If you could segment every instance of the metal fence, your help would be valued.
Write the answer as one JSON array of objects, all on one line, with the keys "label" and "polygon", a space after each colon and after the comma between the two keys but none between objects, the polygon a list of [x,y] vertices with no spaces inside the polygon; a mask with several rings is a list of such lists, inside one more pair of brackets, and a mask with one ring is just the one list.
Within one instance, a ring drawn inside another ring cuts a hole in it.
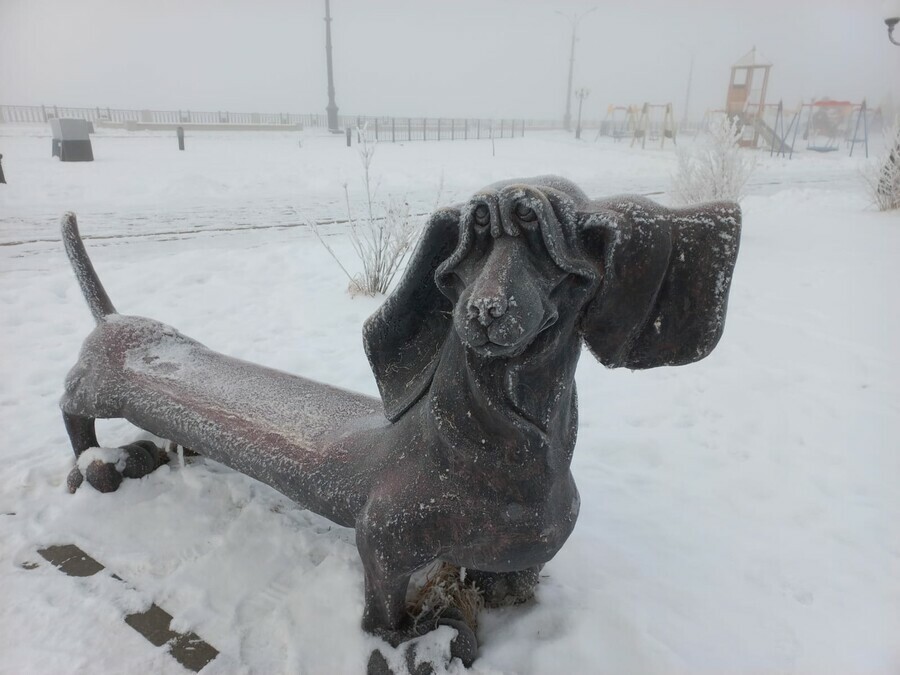
[{"label": "metal fence", "polygon": [[226,111],[207,111],[173,110],[165,111],[147,110],[116,109],[108,107],[97,107],[29,106],[0,105],[0,123],[46,123],[49,119],[62,117],[83,119],[98,123],[108,123],[114,125],[129,123],[155,125],[188,124],[275,125],[294,126],[301,125],[311,127],[325,126],[325,115],[286,113],[246,113]]},{"label": "metal fence", "polygon": [[360,116],[346,120],[353,123],[342,126],[353,128],[366,128],[371,137],[378,141],[395,142],[437,140],[459,140],[520,137],[524,135],[525,123],[521,120],[458,119],[446,118],[405,118]]},{"label": "metal fence", "polygon": [[[164,128],[190,124],[232,130],[261,128],[290,130],[298,127],[327,129],[326,114],[268,113],[246,113],[226,111],[207,111],[173,110],[168,111],[117,109],[106,107],[20,106],[0,105],[0,123],[41,124],[53,118],[66,117],[85,119],[101,126],[105,125],[147,129]],[[383,142],[435,141],[522,137],[527,131],[563,130],[563,124],[558,120],[514,119],[442,118],[339,115],[338,128],[351,130],[367,125],[369,136]],[[592,135],[585,138],[596,140],[603,136],[619,137],[624,134],[614,132],[613,123],[608,120],[584,119],[581,126],[585,130],[591,130]],[[679,126],[679,134],[695,135],[706,126],[699,122],[687,123],[683,121]],[[630,138],[632,134],[630,130],[624,135]]]},{"label": "metal fence", "polygon": [[[270,113],[246,113],[226,111],[158,110],[136,110],[105,107],[22,106],[0,105],[0,123],[33,124],[45,123],[50,119],[63,117],[89,120],[100,126],[106,125],[139,128],[170,127],[174,125],[191,124],[213,127],[229,125],[229,129],[260,126],[271,128],[286,127],[327,128],[327,116],[322,114]],[[435,140],[456,140],[522,137],[527,130],[561,129],[560,123],[552,120],[430,118],[424,117],[353,116],[342,115],[337,119],[340,129],[361,127],[367,125],[370,134],[379,141],[395,142]]]}]

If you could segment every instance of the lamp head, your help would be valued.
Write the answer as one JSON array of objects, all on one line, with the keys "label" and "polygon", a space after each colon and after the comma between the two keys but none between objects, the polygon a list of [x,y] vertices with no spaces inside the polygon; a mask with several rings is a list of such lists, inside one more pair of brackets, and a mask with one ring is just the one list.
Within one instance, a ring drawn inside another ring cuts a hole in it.
[{"label": "lamp head", "polygon": [[888,38],[893,44],[900,45],[900,42],[894,39],[893,33],[894,29],[900,20],[900,0],[885,0],[882,4],[882,15],[888,30]]}]

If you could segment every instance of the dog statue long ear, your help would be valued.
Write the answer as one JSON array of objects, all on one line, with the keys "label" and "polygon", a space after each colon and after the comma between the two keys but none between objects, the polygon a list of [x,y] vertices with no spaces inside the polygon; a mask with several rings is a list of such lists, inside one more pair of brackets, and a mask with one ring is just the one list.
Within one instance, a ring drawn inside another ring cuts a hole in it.
[{"label": "dog statue long ear", "polygon": [[741,211],[736,203],[720,202],[679,209],[667,209],[641,197],[624,196],[593,202],[582,223],[582,243],[589,255],[600,256],[603,271],[601,286],[582,317],[584,339],[595,356],[606,366],[639,369],[691,363],[703,358],[713,350],[722,334],[730,285],[740,241]]},{"label": "dog statue long ear", "polygon": [[445,207],[435,212],[428,221],[400,282],[378,310],[365,322],[363,332],[365,350],[378,385],[387,418],[395,422],[426,392],[432,380],[443,345],[452,327],[452,304],[439,290],[434,281],[435,270],[456,248],[459,236],[459,210]]}]

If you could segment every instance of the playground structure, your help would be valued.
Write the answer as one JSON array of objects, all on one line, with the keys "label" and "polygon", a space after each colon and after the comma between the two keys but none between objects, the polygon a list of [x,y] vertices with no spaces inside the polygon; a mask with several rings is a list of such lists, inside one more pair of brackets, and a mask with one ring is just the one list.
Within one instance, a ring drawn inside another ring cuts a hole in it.
[{"label": "playground structure", "polygon": [[[793,142],[789,143],[787,139],[796,128],[799,118],[796,110],[785,110],[783,102],[779,100],[778,104],[765,104],[760,115],[753,121],[759,136],[770,149],[770,157],[776,154],[783,156],[793,152]],[[785,122],[789,116],[791,121],[785,129]]]},{"label": "playground structure", "polygon": [[645,149],[647,140],[660,141],[660,148],[664,148],[666,139],[670,139],[677,145],[676,138],[677,130],[672,103],[656,104],[645,102],[641,106],[633,105],[624,106],[610,105],[607,110],[607,115],[601,123],[595,138],[595,142],[602,136],[610,136],[617,142],[623,138],[631,138],[630,148],[640,141],[640,147]]},{"label": "playground structure", "polygon": [[739,118],[744,125],[740,142],[741,147],[757,148],[760,137],[760,122],[764,122],[769,75],[772,65],[761,59],[754,48],[731,66],[731,74],[726,103],[726,113],[731,118]]},{"label": "playground structure", "polygon": [[801,140],[806,142],[806,150],[826,152],[838,150],[842,141],[846,143],[852,157],[856,144],[862,143],[868,158],[869,111],[865,100],[859,103],[826,99],[804,103],[794,110],[785,110],[783,102],[767,103],[766,98],[772,64],[761,58],[755,47],[731,66],[731,74],[724,113],[730,118],[738,118],[742,125],[740,146],[750,148],[758,148],[761,142],[770,149],[770,154],[791,157],[797,148],[797,138],[800,128],[804,127]]},{"label": "playground structure", "polygon": [[658,104],[652,104],[645,102],[642,107],[632,137],[631,148],[640,140],[642,149],[646,147],[648,137],[651,141],[660,140],[660,148],[664,148],[666,139],[670,138],[676,145],[676,126],[672,103]]},{"label": "playground structure", "polygon": [[610,136],[617,142],[624,138],[633,136],[634,132],[637,127],[638,119],[638,109],[635,105],[623,106],[609,105],[606,116],[601,123],[595,138],[595,142],[602,136]]},{"label": "playground structure", "polygon": [[805,150],[823,153],[839,150],[842,142],[849,148],[849,154],[852,158],[856,144],[862,144],[867,158],[869,129],[873,121],[878,121],[880,110],[871,110],[864,99],[861,103],[823,99],[801,104],[794,110],[786,110],[781,101],[777,104],[768,104],[756,124],[759,133],[770,149],[770,156],[777,155],[790,157],[799,149],[798,136],[801,144],[805,141]]},{"label": "playground structure", "polygon": [[[852,157],[856,143],[864,144],[866,157],[868,157],[868,109],[865,99],[860,103],[822,99],[801,106],[798,116],[802,119],[804,108],[806,112],[806,126],[802,136],[808,150],[819,152],[829,152],[838,150],[842,141],[849,146],[849,155]],[[796,137],[800,123],[794,129],[794,139]]]}]

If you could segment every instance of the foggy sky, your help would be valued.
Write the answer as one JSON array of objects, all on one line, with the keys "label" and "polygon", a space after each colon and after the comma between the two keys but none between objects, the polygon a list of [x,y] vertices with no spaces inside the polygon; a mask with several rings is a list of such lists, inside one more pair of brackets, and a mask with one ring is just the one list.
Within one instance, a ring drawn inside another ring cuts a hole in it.
[{"label": "foggy sky", "polygon": [[[694,62],[690,115],[698,120],[707,108],[723,108],[730,65],[755,46],[773,65],[768,98],[793,108],[802,99],[829,97],[880,104],[890,95],[900,104],[900,48],[889,43],[882,17],[883,0],[630,1],[564,0],[549,3],[506,0],[332,0],[335,82],[340,113],[458,117],[469,116],[560,119],[564,110],[571,28],[559,11],[569,14],[599,7],[579,24],[574,86],[592,90],[585,109],[586,117],[602,117],[608,104],[673,102],[677,119],[682,118],[691,56]],[[327,102],[324,45],[324,0],[0,0],[0,103],[202,110],[323,112]]]}]

